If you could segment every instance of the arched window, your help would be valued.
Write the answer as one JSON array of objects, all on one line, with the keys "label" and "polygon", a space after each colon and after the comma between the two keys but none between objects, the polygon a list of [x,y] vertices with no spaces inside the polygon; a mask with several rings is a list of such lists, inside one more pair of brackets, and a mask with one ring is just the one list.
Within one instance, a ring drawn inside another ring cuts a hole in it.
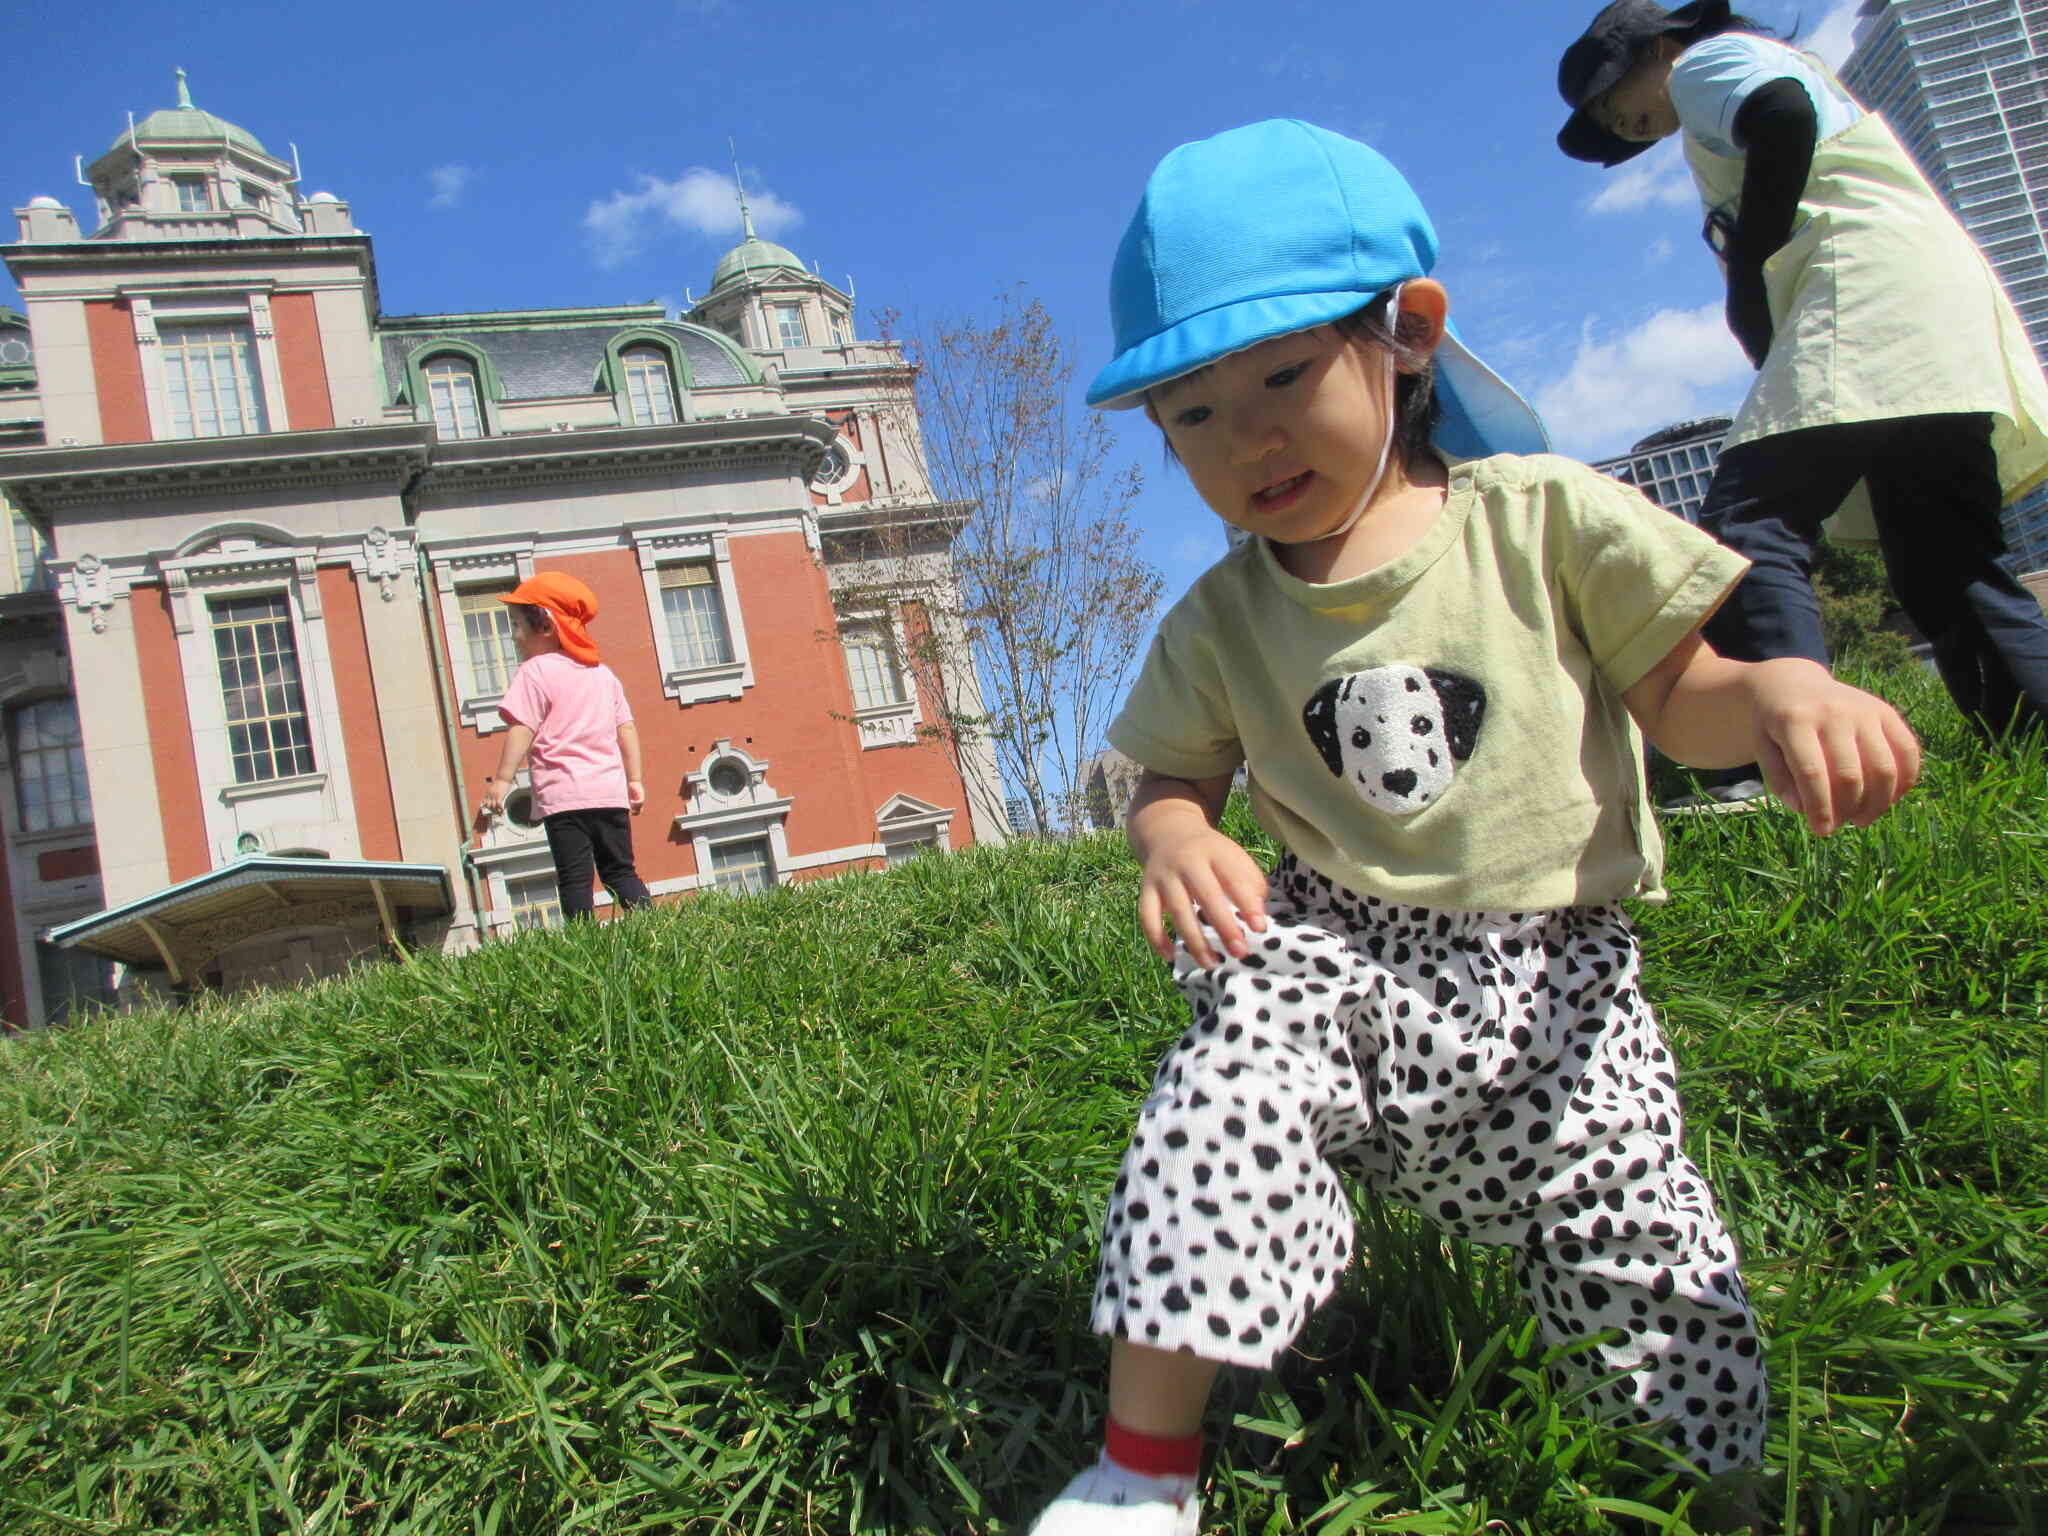
[{"label": "arched window", "polygon": [[442,354],[431,359],[422,370],[434,422],[443,438],[474,439],[484,435],[475,367],[465,358],[452,354]]},{"label": "arched window", "polygon": [[26,833],[81,826],[91,822],[92,814],[75,699],[63,697],[40,700],[11,709],[8,721],[13,750],[14,777],[21,830]]},{"label": "arched window", "polygon": [[624,376],[626,400],[631,424],[637,426],[671,424],[677,420],[674,383],[667,353],[651,343],[626,347],[619,355]]}]

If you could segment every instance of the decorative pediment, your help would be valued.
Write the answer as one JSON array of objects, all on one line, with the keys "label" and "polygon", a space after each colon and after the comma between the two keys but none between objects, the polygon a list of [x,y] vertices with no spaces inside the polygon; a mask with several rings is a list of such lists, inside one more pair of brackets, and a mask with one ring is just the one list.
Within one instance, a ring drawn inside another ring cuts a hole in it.
[{"label": "decorative pediment", "polygon": [[211,526],[190,537],[175,548],[173,559],[204,559],[210,556],[231,560],[258,558],[273,550],[296,550],[304,541],[289,531],[276,525],[254,522],[238,522]]},{"label": "decorative pediment", "polygon": [[934,817],[950,817],[950,811],[904,793],[897,793],[885,802],[876,813],[877,826],[886,828],[891,822],[924,822]]}]

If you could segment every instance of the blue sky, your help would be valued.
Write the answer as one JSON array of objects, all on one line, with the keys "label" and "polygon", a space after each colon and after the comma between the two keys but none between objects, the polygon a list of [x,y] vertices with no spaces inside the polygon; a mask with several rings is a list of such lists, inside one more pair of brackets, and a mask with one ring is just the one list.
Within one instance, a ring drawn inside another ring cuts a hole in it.
[{"label": "blue sky", "polygon": [[[1612,174],[1569,162],[1556,151],[1555,58],[1598,8],[1595,0],[1481,0],[1401,7],[1278,0],[1128,0],[1114,7],[1049,0],[1019,8],[926,1],[797,8],[720,0],[615,0],[607,6],[452,5],[363,0],[351,7],[43,3],[14,29],[13,99],[0,132],[0,190],[10,209],[50,193],[90,217],[90,194],[72,182],[72,155],[94,159],[136,114],[174,103],[173,67],[187,68],[195,103],[247,128],[280,155],[298,145],[308,191],[333,190],[375,238],[382,299],[388,313],[581,305],[702,295],[715,260],[739,235],[726,138],[736,139],[758,225],[843,285],[851,275],[864,321],[880,306],[930,317],[974,314],[1000,289],[1022,282],[1052,310],[1088,372],[1107,356],[1106,263],[1148,171],[1175,144],[1264,116],[1300,116],[1372,142],[1404,169],[1437,223],[1454,314],[1466,339],[1542,408],[1561,450],[1598,458],[1675,419],[1733,408],[1749,371],[1721,322],[1718,277],[1698,237],[1698,209],[1671,144]],[[1120,417],[1117,430],[1149,478],[1139,512],[1149,552],[1176,594],[1222,547],[1221,528],[1162,458],[1145,422]],[[1854,0],[1753,0],[1744,9],[1838,61],[1847,53]]]}]

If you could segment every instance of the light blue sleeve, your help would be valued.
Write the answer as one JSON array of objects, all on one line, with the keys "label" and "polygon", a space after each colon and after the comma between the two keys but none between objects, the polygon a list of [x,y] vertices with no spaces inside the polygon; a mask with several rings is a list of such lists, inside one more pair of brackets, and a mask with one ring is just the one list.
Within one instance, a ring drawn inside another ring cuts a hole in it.
[{"label": "light blue sleeve", "polygon": [[1733,139],[1736,114],[1754,91],[1775,79],[1797,79],[1814,104],[1820,138],[1826,138],[1855,119],[1800,53],[1768,39],[1742,33],[1726,33],[1702,41],[1682,53],[1673,65],[1669,85],[1672,101],[1683,128],[1703,141],[1708,149],[1723,156],[1739,157],[1742,152]]}]

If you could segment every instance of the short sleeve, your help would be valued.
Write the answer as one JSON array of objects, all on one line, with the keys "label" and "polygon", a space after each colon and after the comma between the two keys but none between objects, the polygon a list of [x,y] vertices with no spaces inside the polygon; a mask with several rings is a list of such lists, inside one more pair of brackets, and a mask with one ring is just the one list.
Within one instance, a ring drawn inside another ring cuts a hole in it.
[{"label": "short sleeve", "polygon": [[1108,734],[1112,746],[1149,770],[1176,778],[1205,779],[1231,775],[1244,760],[1244,752],[1212,654],[1190,624],[1176,622],[1182,614],[1176,609],[1156,635],[1139,676]]},{"label": "short sleeve", "polygon": [[612,698],[615,718],[614,724],[616,728],[632,722],[634,717],[617,675],[607,667],[606,672]]},{"label": "short sleeve", "polygon": [[1711,615],[1745,573],[1749,562],[1694,526],[1652,503],[1632,488],[1587,471],[1559,487],[1565,499],[1564,538],[1557,567],[1569,618],[1599,670],[1617,692],[1625,692],[1647,674]]},{"label": "short sleeve", "polygon": [[1797,80],[1813,99],[1817,118],[1829,105],[1818,97],[1811,71],[1798,54],[1770,40],[1740,33],[1726,33],[1705,40],[1684,51],[1674,63],[1668,82],[1672,103],[1682,126],[1718,152],[1733,157],[1742,152],[1735,142],[1735,118],[1743,105],[1758,88],[1783,77]]},{"label": "short sleeve", "polygon": [[496,706],[498,713],[508,722],[530,729],[537,729],[546,712],[546,700],[535,667],[530,663],[522,663]]}]

